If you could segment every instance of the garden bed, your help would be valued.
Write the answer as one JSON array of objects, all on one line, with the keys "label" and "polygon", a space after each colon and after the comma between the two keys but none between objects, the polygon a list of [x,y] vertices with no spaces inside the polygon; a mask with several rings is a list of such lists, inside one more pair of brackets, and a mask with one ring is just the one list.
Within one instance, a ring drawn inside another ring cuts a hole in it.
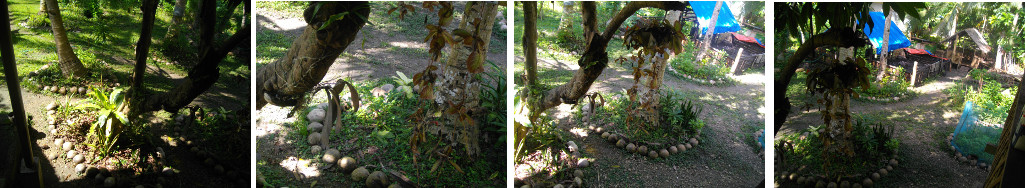
[{"label": "garden bed", "polygon": [[899,141],[892,137],[892,132],[888,132],[886,127],[881,125],[868,126],[861,123],[855,123],[854,128],[851,148],[852,154],[833,153],[841,156],[826,155],[823,144],[820,140],[819,134],[824,134],[819,127],[813,127],[799,134],[782,134],[775,147],[776,151],[776,184],[784,186],[829,187],[870,187],[884,177],[897,173],[893,170],[898,164],[898,153]]}]

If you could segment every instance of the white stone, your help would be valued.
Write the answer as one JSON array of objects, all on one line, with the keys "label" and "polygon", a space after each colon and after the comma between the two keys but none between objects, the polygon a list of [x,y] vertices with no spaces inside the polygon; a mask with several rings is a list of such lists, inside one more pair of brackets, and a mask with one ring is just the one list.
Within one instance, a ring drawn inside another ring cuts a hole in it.
[{"label": "white stone", "polygon": [[310,111],[307,115],[307,117],[310,122],[322,122],[324,119],[326,114],[324,110],[317,108],[319,109],[314,109]]},{"label": "white stone", "polygon": [[320,132],[322,130],[323,126],[324,125],[318,122],[311,122],[308,126],[308,131],[315,132]]}]

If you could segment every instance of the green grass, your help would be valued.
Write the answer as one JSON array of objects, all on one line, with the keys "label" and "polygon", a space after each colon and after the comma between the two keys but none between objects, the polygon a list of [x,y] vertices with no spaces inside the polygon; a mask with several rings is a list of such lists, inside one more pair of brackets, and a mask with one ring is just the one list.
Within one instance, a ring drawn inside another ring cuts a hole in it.
[{"label": "green grass", "polygon": [[[410,178],[416,184],[443,187],[462,187],[474,185],[493,185],[497,182],[504,182],[504,163],[496,163],[492,160],[503,155],[488,149],[481,156],[469,158],[464,155],[455,155],[454,160],[466,174],[458,173],[448,162],[444,163],[433,173],[429,171],[436,160],[423,155],[414,164],[408,139],[412,133],[410,119],[415,110],[426,104],[415,98],[407,98],[400,94],[393,93],[385,97],[369,97],[370,89],[386,84],[397,84],[389,78],[374,81],[362,81],[355,84],[366,106],[356,113],[346,112],[342,117],[346,123],[340,132],[333,132],[330,139],[337,143],[333,146],[344,153],[364,152],[369,148],[377,148],[377,152],[357,159],[362,165],[377,165],[384,164],[389,170],[398,170]],[[304,143],[308,134],[306,127],[309,123],[305,118],[298,118],[296,122],[292,123],[288,140],[293,140]],[[268,180],[274,179],[275,185],[302,185],[297,182],[286,182],[279,180],[291,178],[277,176],[277,172],[269,167],[276,164],[260,164],[260,170],[268,176]],[[316,159],[320,157],[310,153],[310,146],[306,144],[297,144],[298,158],[307,159]],[[318,97],[296,116],[304,117],[313,107],[326,100]],[[351,185],[362,185],[364,182],[353,182],[345,176],[336,180]],[[442,139],[432,136],[428,136],[428,140]],[[505,151],[503,147],[497,151]]]},{"label": "green grass", "polygon": [[[129,4],[121,8],[106,9],[104,13],[93,18],[86,18],[81,14],[82,10],[71,5],[61,5],[62,16],[69,40],[75,52],[84,65],[91,71],[92,75],[84,78],[67,79],[59,75],[59,71],[52,71],[51,77],[44,77],[33,80],[41,84],[52,85],[79,86],[84,82],[108,82],[116,81],[126,85],[130,79],[134,63],[135,47],[141,28],[141,11]],[[39,2],[27,0],[13,0],[10,7],[13,28],[17,31],[13,37],[15,53],[20,77],[26,77],[29,72],[37,70],[43,65],[57,61],[56,51],[50,27],[32,28],[21,27],[22,20],[29,20],[31,26],[33,22],[49,24],[46,14],[38,14]],[[153,46],[151,46],[148,64],[172,74],[183,75],[187,74],[185,65],[172,64],[168,65],[155,61],[157,59],[170,59],[159,52],[171,18],[171,12],[167,9],[158,9],[153,30]],[[223,74],[248,78],[248,57],[229,57],[219,65]],[[147,75],[144,79],[144,86],[155,92],[166,92],[176,84],[172,79],[157,75]],[[224,32],[233,34],[238,28],[234,24]],[[227,35],[220,35],[218,40],[223,40]],[[242,9],[237,9],[236,14],[242,13]],[[31,91],[35,86],[27,86]],[[56,63],[50,69],[56,69]]]}]

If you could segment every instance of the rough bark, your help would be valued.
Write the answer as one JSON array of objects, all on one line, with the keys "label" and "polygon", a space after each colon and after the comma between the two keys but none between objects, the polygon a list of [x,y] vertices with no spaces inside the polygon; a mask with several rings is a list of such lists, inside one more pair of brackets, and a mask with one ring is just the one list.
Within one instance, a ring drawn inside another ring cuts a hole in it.
[{"label": "rough bark", "polygon": [[[457,28],[472,32],[483,46],[476,46],[472,44],[459,43],[450,47],[447,63],[442,78],[446,80],[441,83],[439,92],[435,95],[455,104],[462,104],[464,108],[469,109],[469,114],[484,114],[483,109],[479,107],[479,92],[481,88],[482,80],[475,78],[477,74],[473,74],[466,62],[467,62],[471,53],[481,56],[476,60],[483,61],[486,57],[491,35],[497,11],[498,4],[490,2],[468,2],[463,14],[464,16]],[[456,126],[462,136],[459,139],[461,143],[466,145],[466,151],[468,156],[476,156],[480,151],[480,144],[479,140],[480,132],[477,121],[469,126]],[[460,118],[458,114],[446,114],[446,118],[453,124]],[[475,20],[479,23],[474,25]],[[453,92],[442,92],[444,91],[455,91]]]},{"label": "rough bark", "polygon": [[538,36],[536,28],[537,8],[537,2],[531,1],[523,1],[524,19],[524,28],[523,45],[525,58],[526,76],[526,86],[536,86],[537,82],[537,47],[536,45]]},{"label": "rough bark", "polygon": [[[257,110],[269,103],[278,106],[292,106],[326,75],[329,68],[350,43],[356,39],[356,35],[366,22],[363,18],[369,17],[369,6],[367,2],[311,2],[304,15],[305,19],[309,25],[300,37],[294,41],[285,56],[259,69],[256,75],[256,86]],[[322,28],[323,23],[331,16],[343,12],[350,12],[349,16],[345,16],[342,20],[333,21],[328,27]],[[318,13],[314,14],[315,8],[319,3],[320,8]]]},{"label": "rough bark", "polygon": [[[569,82],[552,89],[545,92],[538,103],[537,108],[531,111],[531,118],[536,118],[543,111],[562,104],[576,104],[577,100],[584,96],[592,84],[607,66],[609,59],[606,50],[608,43],[623,22],[641,8],[656,8],[666,10],[683,10],[687,6],[681,2],[664,2],[642,1],[636,1],[629,3],[612,18],[611,18],[604,31],[600,33],[596,32],[585,32],[585,38],[589,39],[586,45],[585,50],[578,62],[581,69],[577,70]],[[585,28],[594,28],[587,23],[596,23],[594,17],[595,9],[592,3],[582,3],[585,19]]]},{"label": "rough bark", "polygon": [[[228,52],[250,37],[250,25],[246,24],[237,32],[224,41],[218,42],[213,41],[213,34],[216,18],[215,6],[208,6],[204,5],[200,14],[211,19],[203,19],[201,23],[201,40],[208,40],[199,42],[207,46],[200,46],[201,51],[199,52],[200,62],[190,70],[187,76],[177,85],[167,92],[150,95],[138,102],[130,103],[132,112],[129,114],[138,114],[142,112],[161,110],[172,112],[176,112],[190,103],[198,96],[206,91],[216,82],[219,77],[219,70],[218,66],[227,55]],[[136,71],[140,66],[145,68],[145,62],[141,61],[136,63]],[[137,82],[142,81],[142,74],[138,74],[133,79]],[[250,3],[244,4],[246,9],[250,9]],[[133,89],[143,90],[145,88],[139,87],[133,87]],[[205,1],[204,3],[212,4],[213,1]],[[151,40],[148,38],[141,38],[140,40]]]},{"label": "rough bark", "polygon": [[61,69],[63,75],[67,77],[83,77],[88,75],[88,69],[85,68],[73,50],[66,35],[66,30],[64,27],[59,6],[56,0],[45,0],[47,13],[51,22],[51,28],[57,51],[59,68]]},{"label": "rough bark", "polygon": [[781,88],[775,89],[775,107],[774,111],[775,117],[774,133],[778,133],[790,112],[791,104],[788,97],[786,96],[787,88],[793,76],[805,57],[814,52],[814,49],[824,46],[855,47],[861,47],[867,45],[868,41],[861,36],[865,35],[849,28],[841,28],[839,29],[831,29],[824,33],[816,34],[800,45],[796,52],[787,61],[784,67],[780,71],[780,77],[775,81],[775,85]]}]

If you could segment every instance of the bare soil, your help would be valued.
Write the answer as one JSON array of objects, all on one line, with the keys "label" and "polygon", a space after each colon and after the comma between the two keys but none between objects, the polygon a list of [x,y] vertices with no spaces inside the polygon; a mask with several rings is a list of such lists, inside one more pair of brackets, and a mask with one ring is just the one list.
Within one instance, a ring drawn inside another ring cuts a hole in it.
[{"label": "bare soil", "polygon": [[[850,105],[850,111],[854,114],[868,114],[886,117],[884,120],[896,125],[895,135],[900,139],[901,144],[898,159],[900,163],[889,176],[883,178],[876,182],[876,186],[889,187],[981,187],[986,179],[988,171],[969,165],[957,162],[945,141],[946,136],[953,131],[962,112],[950,109],[950,99],[942,90],[954,86],[954,81],[966,77],[968,69],[954,69],[933,81],[914,89],[919,95],[914,99],[891,103],[883,103],[852,101]],[[823,123],[817,110],[812,109],[808,111],[798,111],[790,115],[780,131],[782,133],[794,133],[806,129],[811,125],[817,125]]]},{"label": "bare soil", "polygon": [[[704,110],[699,116],[707,122],[702,132],[704,136],[700,146],[683,154],[683,158],[672,157],[668,160],[650,160],[643,156],[628,153],[595,135],[585,136],[576,135],[569,139],[581,144],[583,157],[595,159],[591,167],[584,168],[584,181],[587,185],[599,187],[670,187],[674,185],[685,185],[697,187],[752,187],[762,182],[765,171],[762,149],[752,147],[743,140],[754,135],[754,131],[746,132],[741,128],[747,126],[756,126],[760,128],[764,126],[764,80],[768,80],[764,74],[745,74],[736,77],[737,85],[721,87],[701,85],[680,79],[671,75],[664,76],[663,87],[697,94],[696,105],[700,105]],[[604,93],[617,92],[630,87],[633,82],[633,76],[628,72],[609,67],[605,69],[591,88],[591,92],[600,92]],[[549,110],[551,116],[556,117],[561,129],[568,131],[575,128],[588,128],[571,119],[572,108],[565,104]],[[575,71],[580,67],[574,62],[562,62],[539,57],[538,66],[551,69]],[[517,62],[522,61],[523,57],[517,56]]]}]

